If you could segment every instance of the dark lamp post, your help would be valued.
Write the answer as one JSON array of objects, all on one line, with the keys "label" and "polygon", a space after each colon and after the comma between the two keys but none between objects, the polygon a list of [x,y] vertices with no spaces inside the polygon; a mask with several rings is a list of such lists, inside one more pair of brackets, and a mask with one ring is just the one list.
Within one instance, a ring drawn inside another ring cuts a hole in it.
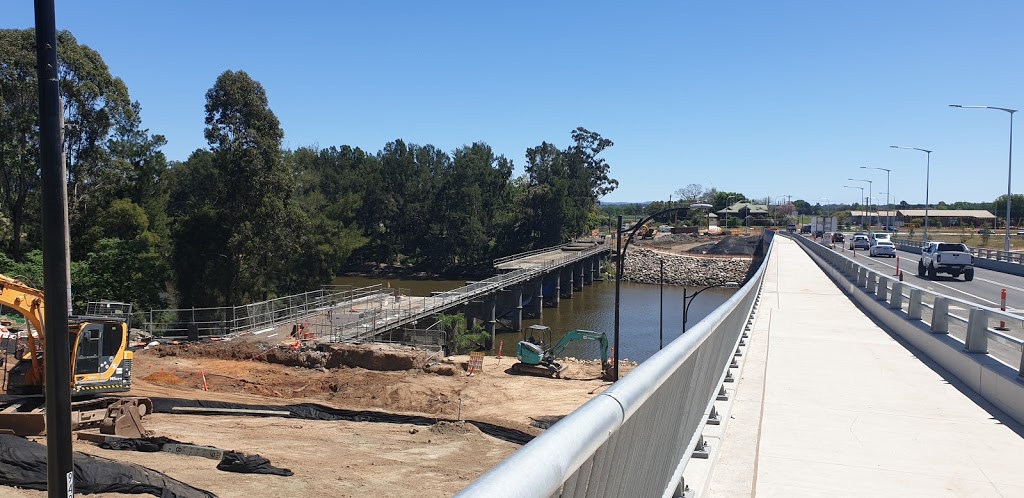
[{"label": "dark lamp post", "polygon": [[712,288],[737,288],[739,283],[732,281],[720,284],[709,286],[701,289],[691,295],[687,296],[687,291],[684,286],[683,292],[683,315],[682,319],[683,323],[683,331],[685,334],[688,318],[688,309],[695,297],[697,297],[702,292]]},{"label": "dark lamp post", "polygon": [[[616,252],[617,257],[616,266],[616,277],[614,315],[613,381],[619,380],[620,336],[620,289],[623,272],[625,252],[637,231],[646,223],[661,215],[674,212],[687,211],[690,207],[679,207],[666,209],[655,213],[635,223],[629,231],[622,231],[622,215],[618,216]],[[627,236],[624,244],[623,235]]]}]

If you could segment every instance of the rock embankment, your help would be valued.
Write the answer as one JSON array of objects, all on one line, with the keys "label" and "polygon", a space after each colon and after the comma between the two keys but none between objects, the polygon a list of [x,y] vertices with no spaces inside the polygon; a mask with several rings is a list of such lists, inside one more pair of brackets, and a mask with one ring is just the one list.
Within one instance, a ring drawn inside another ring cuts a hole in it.
[{"label": "rock embankment", "polygon": [[682,256],[641,249],[627,251],[623,272],[624,281],[655,284],[660,282],[660,269],[659,260],[664,260],[664,273],[665,283],[670,285],[699,286],[720,285],[730,281],[742,284],[751,264],[751,260],[743,258],[735,259],[704,258],[689,256]]}]

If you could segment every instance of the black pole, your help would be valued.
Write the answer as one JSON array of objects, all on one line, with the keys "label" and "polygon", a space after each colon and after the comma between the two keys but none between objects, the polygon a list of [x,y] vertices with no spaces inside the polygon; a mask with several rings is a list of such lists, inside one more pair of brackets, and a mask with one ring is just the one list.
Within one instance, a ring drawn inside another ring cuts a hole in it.
[{"label": "black pole", "polygon": [[659,257],[660,267],[660,281],[659,304],[659,350],[663,349],[663,300],[664,278],[664,260]]},{"label": "black pole", "polygon": [[682,332],[685,333],[686,329],[686,324],[688,316],[687,315],[687,311],[688,307],[687,302],[687,289],[684,285],[683,294],[683,304],[682,327]]},{"label": "black pole", "polygon": [[[68,287],[64,238],[67,207],[65,203],[66,179],[61,177],[61,154],[57,47],[54,0],[35,0],[35,29],[36,33],[42,187],[41,191],[44,294],[53,297],[65,295]],[[44,333],[45,394],[47,441],[47,496],[65,498],[74,494],[71,427],[70,356],[67,322],[68,312],[66,299],[50,299],[44,310]]]},{"label": "black pole", "polygon": [[617,218],[618,224],[616,228],[617,240],[616,278],[615,289],[614,324],[613,377],[615,381],[619,381],[620,327],[620,285],[622,277],[623,265],[622,242],[622,217],[620,214]]}]

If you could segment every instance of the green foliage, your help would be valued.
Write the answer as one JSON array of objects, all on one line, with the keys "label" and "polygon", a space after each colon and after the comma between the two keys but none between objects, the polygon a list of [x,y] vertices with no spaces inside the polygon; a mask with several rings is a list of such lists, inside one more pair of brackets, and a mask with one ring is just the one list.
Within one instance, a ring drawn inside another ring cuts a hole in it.
[{"label": "green foliage", "polygon": [[477,326],[470,329],[467,326],[467,321],[464,314],[442,314],[438,316],[438,321],[441,328],[448,333],[449,347],[453,354],[464,354],[486,348],[486,344],[490,339],[490,335],[485,332],[481,327]]},{"label": "green foliage", "polygon": [[23,255],[22,261],[18,262],[13,259],[6,254],[0,253],[0,273],[14,279],[19,280],[30,286],[41,290],[43,287],[43,256],[41,250],[33,250]]}]

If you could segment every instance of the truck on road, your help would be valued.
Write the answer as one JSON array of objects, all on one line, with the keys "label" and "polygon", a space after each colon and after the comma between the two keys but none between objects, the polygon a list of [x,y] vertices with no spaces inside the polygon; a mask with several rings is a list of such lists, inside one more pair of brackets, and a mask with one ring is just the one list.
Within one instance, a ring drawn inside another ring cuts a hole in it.
[{"label": "truck on road", "polygon": [[924,277],[927,272],[928,277],[934,279],[938,273],[946,273],[957,279],[962,273],[966,282],[974,279],[974,257],[965,245],[957,243],[931,242],[921,250],[922,251],[918,267],[918,276]]}]

